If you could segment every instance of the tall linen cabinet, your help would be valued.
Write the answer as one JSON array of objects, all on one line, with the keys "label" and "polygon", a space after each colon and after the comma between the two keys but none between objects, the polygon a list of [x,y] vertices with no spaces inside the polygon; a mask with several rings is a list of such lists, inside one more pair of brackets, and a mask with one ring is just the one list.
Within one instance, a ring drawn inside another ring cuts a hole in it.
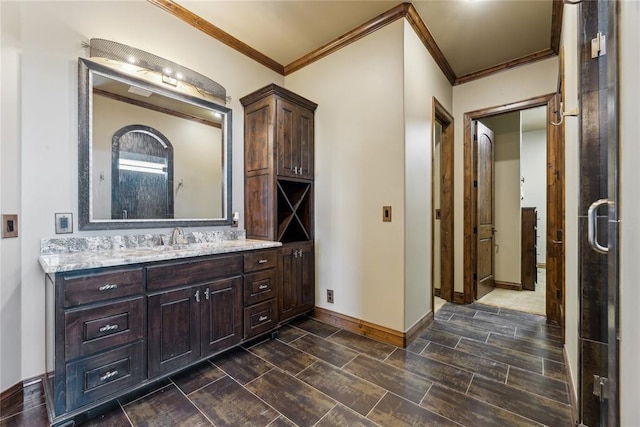
[{"label": "tall linen cabinet", "polygon": [[272,83],[240,99],[244,109],[245,221],[247,238],[279,241],[283,243],[279,256],[277,284],[279,322],[313,309],[315,304],[314,258],[314,114],[317,104]]}]

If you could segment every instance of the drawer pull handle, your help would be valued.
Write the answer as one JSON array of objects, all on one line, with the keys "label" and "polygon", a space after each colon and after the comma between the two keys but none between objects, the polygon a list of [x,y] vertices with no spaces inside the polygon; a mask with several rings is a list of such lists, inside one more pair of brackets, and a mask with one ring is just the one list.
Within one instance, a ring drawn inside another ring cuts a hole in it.
[{"label": "drawer pull handle", "polygon": [[268,262],[268,260],[266,259],[260,259],[258,262],[259,264],[263,264]]},{"label": "drawer pull handle", "polygon": [[263,322],[268,319],[268,316],[260,316],[258,320],[260,321],[258,322]]},{"label": "drawer pull handle", "polygon": [[115,371],[110,371],[101,376],[100,377],[100,381],[105,381],[110,379],[119,374],[117,370],[113,370]]},{"label": "drawer pull handle", "polygon": [[106,284],[104,285],[103,285],[98,288],[100,292],[101,291],[104,291],[116,289],[119,286],[116,284]]},{"label": "drawer pull handle", "polygon": [[261,290],[267,289],[268,287],[268,285],[264,284],[262,285],[260,285],[258,289]]},{"label": "drawer pull handle", "polygon": [[108,324],[100,328],[99,329],[100,332],[105,332],[118,329],[119,327],[117,324],[111,325]]}]

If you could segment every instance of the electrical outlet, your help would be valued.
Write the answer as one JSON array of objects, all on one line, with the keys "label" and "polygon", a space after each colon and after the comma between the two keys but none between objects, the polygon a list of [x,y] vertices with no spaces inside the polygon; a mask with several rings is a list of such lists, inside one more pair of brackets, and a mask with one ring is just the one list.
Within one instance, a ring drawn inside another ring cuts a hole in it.
[{"label": "electrical outlet", "polygon": [[330,303],[334,303],[334,297],[333,290],[327,290],[327,302]]}]

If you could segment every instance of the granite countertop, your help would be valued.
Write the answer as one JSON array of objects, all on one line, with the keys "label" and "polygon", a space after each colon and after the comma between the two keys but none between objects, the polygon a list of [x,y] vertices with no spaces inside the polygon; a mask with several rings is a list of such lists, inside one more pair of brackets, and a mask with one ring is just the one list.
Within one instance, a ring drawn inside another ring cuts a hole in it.
[{"label": "granite countertop", "polygon": [[165,235],[117,236],[59,239],[43,239],[41,243],[41,254],[39,258],[39,262],[45,273],[53,273],[93,268],[119,266],[132,264],[168,260],[269,248],[282,246],[280,242],[246,239],[243,234],[232,235],[232,239],[225,239],[225,235],[216,235],[212,237],[212,233],[189,233],[188,238],[188,243],[170,246],[161,244]]}]

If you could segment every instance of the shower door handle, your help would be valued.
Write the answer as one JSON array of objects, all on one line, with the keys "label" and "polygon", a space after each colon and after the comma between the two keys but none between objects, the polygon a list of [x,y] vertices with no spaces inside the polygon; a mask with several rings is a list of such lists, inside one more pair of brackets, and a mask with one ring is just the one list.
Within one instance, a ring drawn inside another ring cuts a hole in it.
[{"label": "shower door handle", "polygon": [[601,199],[591,204],[588,210],[588,241],[593,250],[599,253],[603,254],[607,254],[608,250],[608,247],[603,246],[598,242],[597,235],[597,211],[599,207],[603,205],[608,204],[608,199]]}]

